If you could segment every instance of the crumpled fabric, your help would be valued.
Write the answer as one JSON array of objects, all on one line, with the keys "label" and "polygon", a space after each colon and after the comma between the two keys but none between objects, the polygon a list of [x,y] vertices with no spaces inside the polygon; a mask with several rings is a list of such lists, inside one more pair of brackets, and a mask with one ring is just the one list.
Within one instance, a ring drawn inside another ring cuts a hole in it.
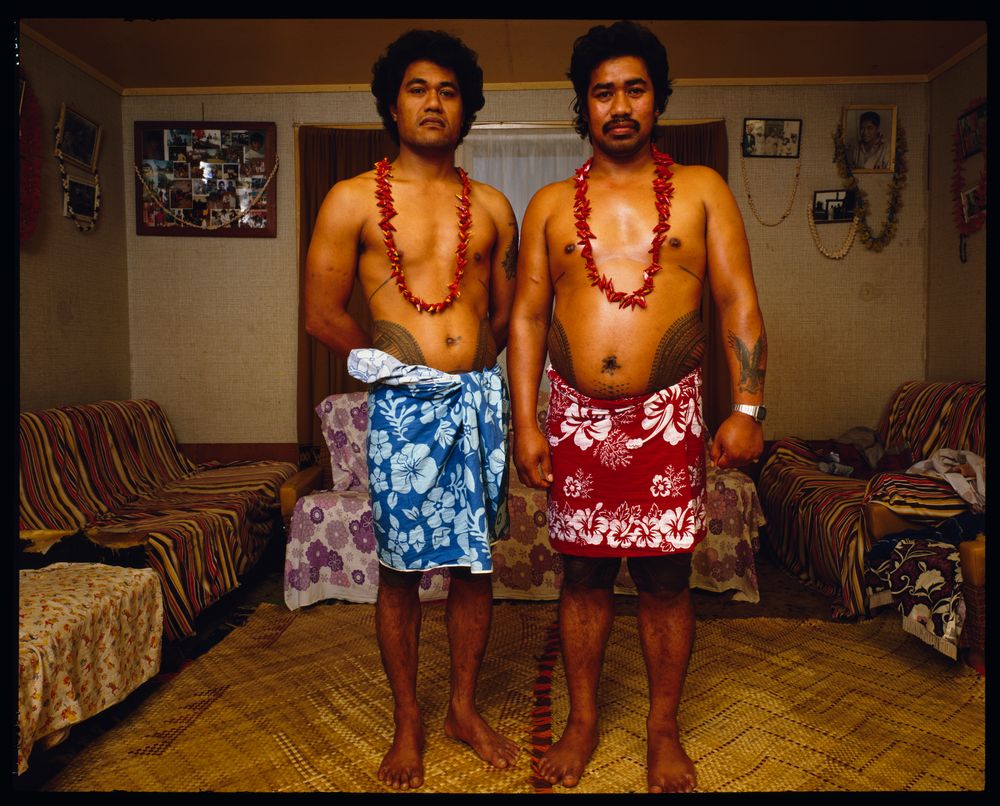
[{"label": "crumpled fabric", "polygon": [[[913,464],[906,472],[910,474],[921,474],[940,477],[950,484],[959,496],[970,504],[973,512],[983,512],[985,508],[986,476],[986,467],[984,458],[970,451],[943,448],[934,451],[929,458]],[[962,474],[961,469],[967,467],[970,475]]]},{"label": "crumpled fabric", "polygon": [[425,570],[448,566],[465,566],[473,573],[492,572],[491,543],[505,535],[508,529],[507,493],[509,478],[507,438],[510,412],[509,397],[499,364],[488,370],[452,374],[424,366],[406,364],[375,348],[351,350],[347,365],[349,374],[369,385],[368,465],[370,494],[379,562],[401,571]]}]

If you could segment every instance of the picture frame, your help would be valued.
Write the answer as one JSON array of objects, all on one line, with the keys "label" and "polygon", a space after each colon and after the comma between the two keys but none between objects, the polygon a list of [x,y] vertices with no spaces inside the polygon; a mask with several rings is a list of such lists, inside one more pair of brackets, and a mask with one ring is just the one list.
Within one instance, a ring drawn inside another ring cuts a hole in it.
[{"label": "picture frame", "polygon": [[987,107],[985,103],[966,112],[958,117],[958,123],[959,139],[963,160],[982,151],[982,143],[986,140]]},{"label": "picture frame", "polygon": [[55,155],[87,170],[95,173],[97,163],[102,131],[102,127],[63,103],[61,105],[59,118],[56,129]]},{"label": "picture frame", "polygon": [[68,187],[63,196],[63,213],[65,217],[87,222],[92,224],[96,220],[97,186],[93,179],[79,177],[67,174],[66,178]]},{"label": "picture frame", "polygon": [[812,209],[813,219],[816,224],[841,223],[848,223],[852,221],[856,212],[857,196],[855,189],[840,188],[831,190],[818,190],[813,192],[813,204]]},{"label": "picture frame", "polygon": [[843,108],[842,121],[842,134],[845,146],[845,157],[848,168],[855,174],[874,173],[891,173],[895,171],[895,160],[897,129],[897,106],[886,104],[848,105]]},{"label": "picture frame", "polygon": [[248,121],[137,121],[134,125],[134,139],[136,231],[138,235],[209,237],[277,237],[277,183],[272,180],[277,159],[276,126],[274,122]]},{"label": "picture frame", "polygon": [[802,127],[802,119],[754,118],[744,118],[742,141],[741,145],[743,157],[787,158],[798,159],[800,154]]},{"label": "picture frame", "polygon": [[969,223],[976,217],[985,215],[987,208],[987,200],[982,193],[978,183],[960,193],[964,223]]}]

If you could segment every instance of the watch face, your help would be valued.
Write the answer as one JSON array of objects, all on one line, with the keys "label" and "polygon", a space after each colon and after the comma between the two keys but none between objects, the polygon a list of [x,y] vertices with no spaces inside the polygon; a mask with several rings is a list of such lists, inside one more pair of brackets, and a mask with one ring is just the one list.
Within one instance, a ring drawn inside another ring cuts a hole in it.
[{"label": "watch face", "polygon": [[757,407],[756,420],[761,423],[765,418],[767,413],[766,406],[761,405]]}]

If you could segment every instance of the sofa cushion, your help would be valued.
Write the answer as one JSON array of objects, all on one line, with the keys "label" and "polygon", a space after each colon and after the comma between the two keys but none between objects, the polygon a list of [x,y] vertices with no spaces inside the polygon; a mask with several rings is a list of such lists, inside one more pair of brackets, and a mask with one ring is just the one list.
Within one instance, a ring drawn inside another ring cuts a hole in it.
[{"label": "sofa cushion", "polygon": [[913,462],[929,458],[937,448],[949,448],[972,451],[980,455],[985,455],[985,383],[912,381],[901,385],[894,394],[884,412],[877,430],[884,446],[889,450],[908,446]]}]

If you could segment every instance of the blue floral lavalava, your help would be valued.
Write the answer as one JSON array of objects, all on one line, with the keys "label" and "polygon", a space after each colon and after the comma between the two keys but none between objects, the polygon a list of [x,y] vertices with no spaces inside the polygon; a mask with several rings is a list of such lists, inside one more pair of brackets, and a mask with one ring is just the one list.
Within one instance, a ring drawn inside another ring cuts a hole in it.
[{"label": "blue floral lavalava", "polygon": [[505,536],[509,527],[507,510],[509,397],[500,368],[456,374],[404,363],[378,349],[353,349],[348,358],[348,372],[369,385],[368,467],[378,561],[397,570],[425,570],[447,566],[466,566],[474,573],[492,572],[491,543]]}]

